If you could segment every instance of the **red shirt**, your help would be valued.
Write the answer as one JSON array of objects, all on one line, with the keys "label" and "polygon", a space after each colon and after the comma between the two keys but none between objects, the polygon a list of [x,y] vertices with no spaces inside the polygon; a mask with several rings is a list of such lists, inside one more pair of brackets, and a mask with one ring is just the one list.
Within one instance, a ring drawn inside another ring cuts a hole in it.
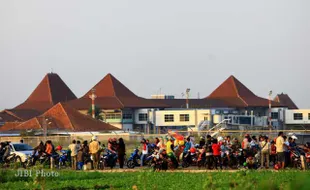
[{"label": "red shirt", "polygon": [[216,156],[220,156],[220,153],[221,149],[219,144],[212,144],[213,155]]}]

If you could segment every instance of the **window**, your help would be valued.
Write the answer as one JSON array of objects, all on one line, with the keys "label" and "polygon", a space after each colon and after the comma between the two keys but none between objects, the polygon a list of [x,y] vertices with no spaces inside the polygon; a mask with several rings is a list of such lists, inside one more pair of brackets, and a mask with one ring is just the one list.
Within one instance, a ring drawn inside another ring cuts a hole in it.
[{"label": "window", "polygon": [[185,122],[189,121],[189,114],[180,114],[180,122]]},{"label": "window", "polygon": [[277,112],[271,112],[271,119],[278,119],[279,115],[279,113]]},{"label": "window", "polygon": [[132,114],[126,113],[123,114],[123,119],[130,119],[128,120],[132,119]]},{"label": "window", "polygon": [[204,121],[208,121],[209,120],[208,116],[204,116]]},{"label": "window", "polygon": [[294,120],[303,120],[303,116],[302,113],[294,113]]},{"label": "window", "polygon": [[308,120],[310,120],[310,113],[308,113]]},{"label": "window", "polygon": [[121,114],[119,113],[109,113],[108,114],[107,113],[105,117],[107,118],[105,119],[121,119]]},{"label": "window", "polygon": [[139,121],[147,121],[148,116],[147,113],[140,113],[139,116]]},{"label": "window", "polygon": [[169,114],[165,115],[165,122],[174,122],[174,115],[172,114]]}]

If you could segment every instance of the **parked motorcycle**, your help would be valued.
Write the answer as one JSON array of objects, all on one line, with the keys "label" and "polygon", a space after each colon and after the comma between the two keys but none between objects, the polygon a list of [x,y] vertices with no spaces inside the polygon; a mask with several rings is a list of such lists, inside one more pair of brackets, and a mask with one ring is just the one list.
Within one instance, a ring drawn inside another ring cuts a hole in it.
[{"label": "parked motorcycle", "polygon": [[302,170],[306,169],[306,160],[304,151],[300,148],[298,147],[294,147],[296,148],[291,149],[290,154],[290,156],[293,166],[294,167],[298,169]]},{"label": "parked motorcycle", "polygon": [[116,165],[117,160],[117,156],[114,152],[113,154],[110,150],[107,150],[105,154],[101,155],[99,161],[99,169],[103,170],[105,168],[110,167],[108,168],[113,169]]},{"label": "parked motorcycle", "polygon": [[[197,166],[198,164],[198,160],[199,152],[195,150],[195,153],[194,151],[190,152],[190,151],[186,153],[183,159],[182,158],[182,162],[181,164],[183,168],[186,168],[190,166]],[[203,165],[202,162],[203,162],[201,159],[201,165]]]},{"label": "parked motorcycle", "polygon": [[[139,150],[136,148],[132,154],[131,152],[131,155],[127,162],[127,167],[132,169],[136,167],[136,166],[140,166],[141,164],[140,165],[141,159],[140,161],[141,157],[141,154],[139,154]],[[146,156],[144,160],[143,165],[146,165],[151,166],[151,162],[153,158],[153,153],[154,152],[150,153]]]},{"label": "parked motorcycle", "polygon": [[68,155],[68,151],[66,150],[61,150],[60,153],[61,151],[61,155],[59,155],[57,162],[59,164],[57,164],[59,168],[64,167],[68,166],[67,165],[68,162],[69,164]]}]

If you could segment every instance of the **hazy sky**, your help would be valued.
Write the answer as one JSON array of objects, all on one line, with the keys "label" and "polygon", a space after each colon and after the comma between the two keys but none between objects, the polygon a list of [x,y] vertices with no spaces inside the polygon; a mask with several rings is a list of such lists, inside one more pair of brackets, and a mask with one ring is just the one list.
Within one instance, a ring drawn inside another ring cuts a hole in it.
[{"label": "hazy sky", "polygon": [[163,93],[175,95],[180,97],[187,87],[191,88],[191,97],[196,98],[199,91],[201,98],[207,96],[221,83],[231,75],[235,76],[256,94],[266,98],[270,89],[275,93],[287,92],[300,108],[310,108],[310,88],[309,83],[310,61],[310,0],[286,0],[273,1],[269,0],[244,1],[234,0],[221,1],[217,0],[186,1],[180,0],[137,0],[119,1],[115,0],[105,1],[66,0],[52,1],[0,0],[0,109],[11,108],[23,102],[40,82],[46,73],[52,70],[60,76],[79,98],[107,74],[111,73],[136,94],[148,98],[153,94],[158,94],[161,87]]}]

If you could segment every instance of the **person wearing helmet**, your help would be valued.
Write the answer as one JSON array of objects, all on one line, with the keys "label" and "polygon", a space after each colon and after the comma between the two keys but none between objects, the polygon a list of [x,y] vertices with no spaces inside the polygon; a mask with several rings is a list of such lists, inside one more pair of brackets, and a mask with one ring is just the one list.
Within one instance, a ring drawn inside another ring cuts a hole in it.
[{"label": "person wearing helmet", "polygon": [[98,169],[98,163],[99,155],[98,153],[100,149],[99,141],[98,143],[97,138],[98,137],[94,136],[92,137],[92,141],[89,145],[89,153],[90,153],[93,160],[93,167],[94,169]]},{"label": "person wearing helmet", "polygon": [[62,150],[62,146],[58,145],[56,148],[57,151],[61,151]]},{"label": "person wearing helmet", "polygon": [[295,141],[298,139],[294,134],[293,136],[289,137],[289,147],[291,148],[295,148],[297,145]]}]

